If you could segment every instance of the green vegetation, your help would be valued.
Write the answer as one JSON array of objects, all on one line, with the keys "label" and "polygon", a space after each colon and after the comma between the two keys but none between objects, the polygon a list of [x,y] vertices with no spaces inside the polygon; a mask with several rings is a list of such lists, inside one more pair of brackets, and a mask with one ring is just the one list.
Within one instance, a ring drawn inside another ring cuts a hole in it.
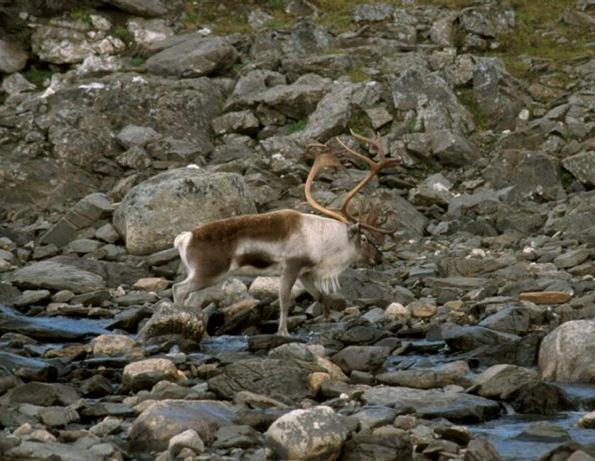
[{"label": "green vegetation", "polygon": [[91,16],[89,12],[90,11],[82,10],[75,10],[71,12],[70,13],[70,17],[75,20],[78,21],[82,22],[86,24],[91,24],[92,22]]},{"label": "green vegetation", "polygon": [[348,70],[347,74],[350,79],[353,83],[359,83],[368,81],[372,78],[366,72],[365,70],[360,67],[353,67]]},{"label": "green vegetation", "polygon": [[476,100],[473,94],[473,90],[470,88],[465,88],[460,90],[457,95],[459,100],[469,111],[472,115],[475,123],[477,127],[480,131],[486,130],[489,126],[489,120],[487,116],[483,111],[481,107]]},{"label": "green vegetation", "polygon": [[145,58],[141,56],[133,56],[131,60],[131,64],[136,67],[138,66],[142,66],[144,64],[145,60]]},{"label": "green vegetation", "polygon": [[494,54],[503,59],[509,71],[515,76],[529,79],[536,76],[529,74],[530,67],[526,60],[519,60],[519,56],[527,56],[547,61],[556,66],[560,66],[589,55],[593,55],[593,49],[586,46],[589,42],[593,42],[593,35],[586,26],[567,25],[562,19],[566,10],[574,10],[576,2],[572,0],[509,0],[516,13],[517,25],[511,33],[498,37],[503,46]]},{"label": "green vegetation", "polygon": [[54,72],[48,69],[39,69],[33,65],[28,69],[24,72],[24,76],[32,83],[34,84],[39,88],[45,88],[45,82],[50,80],[52,75]]},{"label": "green vegetation", "polygon": [[131,47],[134,43],[134,35],[130,32],[126,26],[122,25],[116,27],[114,31],[114,35],[122,41],[127,47]]},{"label": "green vegetation", "polygon": [[287,126],[287,134],[290,135],[300,131],[304,130],[307,124],[308,123],[304,120],[299,120]]}]

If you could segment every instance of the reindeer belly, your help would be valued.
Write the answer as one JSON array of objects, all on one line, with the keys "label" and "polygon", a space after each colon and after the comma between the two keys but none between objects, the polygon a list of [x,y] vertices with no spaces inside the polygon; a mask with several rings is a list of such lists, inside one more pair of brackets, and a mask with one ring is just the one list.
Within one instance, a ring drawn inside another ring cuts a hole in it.
[{"label": "reindeer belly", "polygon": [[235,265],[236,268],[247,266],[250,266],[259,269],[266,269],[270,267],[277,262],[265,253],[259,252],[249,252],[238,255],[234,260],[232,264],[232,269]]}]

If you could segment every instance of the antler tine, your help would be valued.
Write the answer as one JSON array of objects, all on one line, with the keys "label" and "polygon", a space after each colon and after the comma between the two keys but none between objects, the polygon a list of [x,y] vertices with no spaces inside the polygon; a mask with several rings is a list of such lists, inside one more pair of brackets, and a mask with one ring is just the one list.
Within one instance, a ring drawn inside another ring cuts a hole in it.
[{"label": "antler tine", "polygon": [[350,129],[350,132],[353,137],[360,141],[365,142],[375,147],[377,151],[380,158],[380,161],[384,161],[386,158],[386,153],[384,147],[381,143],[377,134],[375,139],[368,138],[358,134],[353,131],[353,129]]},{"label": "antler tine", "polygon": [[316,201],[312,194],[312,186],[315,179],[319,172],[325,168],[332,167],[342,167],[341,163],[334,153],[330,152],[328,146],[321,144],[312,144],[308,146],[308,150],[313,147],[317,148],[315,155],[315,159],[307,178],[305,186],[305,194],[307,202],[316,210],[330,217],[345,223],[349,222],[349,217],[340,210],[333,210],[323,206]]}]

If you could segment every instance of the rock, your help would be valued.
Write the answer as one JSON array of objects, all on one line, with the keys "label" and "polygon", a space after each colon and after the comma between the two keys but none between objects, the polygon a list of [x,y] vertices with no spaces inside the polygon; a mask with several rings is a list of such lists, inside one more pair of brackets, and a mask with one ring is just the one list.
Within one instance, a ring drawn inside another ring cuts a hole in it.
[{"label": "rock", "polygon": [[424,131],[429,132],[446,129],[452,132],[465,134],[473,131],[475,127],[472,116],[465,107],[461,105],[456,96],[445,81],[436,73],[426,73],[417,68],[411,68],[402,73],[393,83],[391,88],[393,100],[396,109],[403,111],[413,110],[417,111],[417,124],[424,127]]},{"label": "rock", "polygon": [[540,196],[547,200],[563,197],[565,193],[561,183],[558,161],[547,154],[526,151],[510,150],[505,150],[500,157],[491,161],[489,166],[483,171],[483,175],[495,188],[502,188],[510,186],[514,187],[509,195],[509,199],[515,201],[522,201],[532,196]]},{"label": "rock", "polygon": [[182,168],[172,170],[156,175],[133,188],[126,196],[114,214],[114,225],[125,239],[127,248],[130,253],[139,255],[153,253],[172,246],[174,238],[181,232],[191,230],[197,226],[214,220],[235,215],[254,213],[255,209],[247,191],[243,178],[234,173],[207,173],[197,168]]},{"label": "rock", "polygon": [[548,334],[543,340],[539,352],[539,367],[542,378],[555,381],[595,383],[595,370],[592,365],[595,361],[595,324],[595,320],[577,320],[564,323]]},{"label": "rock", "polygon": [[456,361],[435,367],[421,368],[412,368],[390,372],[383,373],[376,375],[377,381],[382,384],[422,389],[441,388],[450,385],[458,385],[466,387],[470,384],[470,379],[465,376],[471,371],[466,362],[462,361]]},{"label": "rock", "polygon": [[591,257],[591,250],[587,248],[579,248],[574,250],[571,250],[556,257],[553,261],[557,268],[563,269],[567,269],[572,267],[577,266],[586,260]]},{"label": "rock", "polygon": [[456,18],[456,16],[452,14],[448,14],[438,19],[433,23],[429,32],[431,41],[437,45],[446,46],[452,46],[453,42],[452,43],[453,24]]},{"label": "rock", "polygon": [[523,107],[521,95],[514,85],[511,77],[507,74],[503,62],[498,58],[478,58],[473,74],[473,95],[477,104],[481,107],[481,111],[487,118],[490,127],[499,130],[510,129],[514,129],[517,119],[519,113]]},{"label": "rock", "polygon": [[517,344],[519,340],[518,336],[510,334],[502,333],[483,327],[470,325],[462,326],[447,324],[441,325],[441,338],[445,340],[450,348],[454,351],[469,351],[484,345],[494,346],[500,344]]},{"label": "rock", "polygon": [[349,430],[342,417],[338,415],[329,406],[318,406],[306,410],[298,409],[283,415],[270,426],[266,433],[267,442],[280,458],[290,460],[318,461],[327,460],[336,460],[339,456],[343,444],[347,438]]},{"label": "rock", "polygon": [[438,310],[437,306],[431,302],[420,300],[409,304],[407,307],[411,313],[412,317],[417,318],[425,319],[430,318],[437,314]]},{"label": "rock", "polygon": [[519,294],[519,299],[523,301],[528,301],[537,304],[541,305],[543,304],[547,305],[552,304],[564,304],[572,299],[572,294],[566,292],[550,291],[545,291],[541,292],[523,292]]},{"label": "rock", "polygon": [[168,447],[168,451],[172,457],[176,457],[181,450],[185,448],[191,449],[196,454],[202,453],[205,449],[204,442],[195,430],[191,429],[188,429],[174,436],[169,440]]},{"label": "rock", "polygon": [[576,406],[569,399],[563,389],[551,383],[540,381],[531,381],[522,385],[507,398],[510,403],[517,413],[530,414],[553,415],[563,411],[573,410]]},{"label": "rock", "polygon": [[39,303],[48,300],[52,293],[48,290],[26,290],[21,293],[18,299],[14,301],[13,305],[17,307],[22,307],[31,305]]},{"label": "rock", "polygon": [[133,289],[139,290],[150,291],[158,292],[164,290],[168,287],[169,283],[167,279],[160,277],[149,277],[145,278],[142,278],[136,281],[134,285],[133,284]]},{"label": "rock", "polygon": [[464,458],[464,461],[502,461],[503,459],[499,454],[497,450],[491,445],[489,441],[481,438],[475,438],[469,442]]},{"label": "rock", "polygon": [[92,253],[98,250],[104,244],[100,242],[92,239],[78,239],[74,240],[68,244],[65,250],[68,253],[85,254]]},{"label": "rock", "polygon": [[236,361],[225,366],[221,369],[221,373],[208,380],[209,388],[222,398],[231,399],[238,391],[249,391],[271,397],[285,403],[292,403],[313,395],[308,383],[307,374],[303,368],[292,361],[275,359],[247,359]]},{"label": "rock", "polygon": [[140,47],[147,48],[157,42],[168,39],[174,35],[173,31],[163,19],[152,19],[132,18],[127,21],[127,28],[133,35],[135,44]]},{"label": "rock", "polygon": [[[248,293],[255,298],[261,300],[272,301],[278,298],[280,285],[280,277],[266,276],[257,276],[250,285]],[[304,293],[305,291],[301,283],[299,281],[292,287],[291,296],[294,298]]]},{"label": "rock", "polygon": [[22,268],[15,271],[7,276],[7,280],[18,286],[34,288],[45,288],[53,290],[69,290],[75,293],[82,293],[101,289],[105,287],[105,283],[104,279],[96,274],[68,265],[59,263],[54,261],[41,261]]},{"label": "rock", "polygon": [[50,427],[61,426],[65,426],[70,423],[79,421],[80,419],[79,414],[73,408],[65,407],[47,407],[40,410],[39,415],[42,423],[46,426]]},{"label": "rock", "polygon": [[93,355],[98,356],[106,355],[107,356],[119,356],[126,355],[138,344],[133,338],[123,335],[111,334],[113,335],[100,335],[93,339],[92,346]]},{"label": "rock", "polygon": [[37,87],[33,84],[28,81],[21,73],[16,72],[2,79],[2,84],[0,85],[0,89],[10,95],[15,95],[35,90]]},{"label": "rock", "polygon": [[589,429],[595,429],[595,411],[591,411],[593,412],[588,413],[581,417],[579,421],[578,422],[578,426],[581,427]]},{"label": "rock", "polygon": [[478,158],[477,148],[460,134],[456,132],[446,129],[438,129],[429,133],[429,140],[432,152],[440,163],[449,166],[463,166],[472,162]]},{"label": "rock", "polygon": [[503,308],[483,319],[478,325],[493,330],[513,334],[525,334],[530,332],[538,316],[532,312],[530,308],[522,306],[511,306]]},{"label": "rock", "polygon": [[540,421],[532,423],[517,436],[515,438],[522,440],[557,442],[562,442],[570,439],[569,433],[562,427],[546,421]]},{"label": "rock", "polygon": [[152,17],[165,15],[167,13],[167,9],[161,0],[106,0],[106,2],[118,8],[127,13],[134,15],[145,17]]},{"label": "rock", "polygon": [[365,4],[356,6],[353,10],[353,20],[357,22],[377,22],[389,20],[392,18],[395,9],[393,5],[385,4]]},{"label": "rock", "polygon": [[122,378],[122,384],[125,389],[135,391],[151,388],[156,383],[163,380],[176,381],[179,377],[177,368],[170,360],[161,358],[152,358],[131,363],[124,367]]},{"label": "rock", "polygon": [[392,408],[379,405],[366,405],[359,411],[351,416],[359,421],[360,430],[369,430],[384,425],[393,423],[398,413]]},{"label": "rock", "polygon": [[198,77],[224,71],[235,63],[239,55],[235,49],[225,38],[217,37],[206,37],[198,34],[189,34],[176,41],[172,41],[173,45],[166,48],[150,57],[144,64],[148,71],[160,75],[169,75],[177,77]]},{"label": "rock", "polygon": [[262,435],[250,426],[246,425],[233,425],[221,427],[216,434],[216,440],[213,445],[214,448],[227,449],[234,448],[247,449],[258,446],[262,444]]},{"label": "rock", "polygon": [[341,367],[345,373],[349,373],[354,370],[363,371],[372,371],[379,367],[384,361],[386,356],[391,352],[390,348],[379,346],[348,346],[331,357],[332,361]]},{"label": "rock", "polygon": [[28,55],[21,46],[14,42],[3,39],[0,39],[0,72],[8,74],[21,71],[25,66],[28,59]]},{"label": "rock", "polygon": [[413,459],[413,450],[412,443],[408,432],[389,425],[385,425],[370,431],[361,431],[354,434],[344,445],[341,461],[358,461],[363,460],[386,461],[406,460]]},{"label": "rock", "polygon": [[404,322],[412,316],[409,310],[401,304],[396,302],[393,302],[386,307],[385,312],[385,316],[388,320],[393,321]]},{"label": "rock", "polygon": [[144,341],[162,336],[178,335],[191,341],[198,343],[205,332],[205,327],[200,310],[193,308],[176,306],[170,303],[163,302],[147,322],[143,326],[137,335]]},{"label": "rock", "polygon": [[1,398],[4,400],[14,403],[31,404],[45,407],[73,405],[80,397],[79,393],[72,386],[64,384],[36,382],[29,382],[12,389]]},{"label": "rock", "polygon": [[42,25],[37,24],[31,38],[32,49],[41,61],[57,64],[73,64],[82,62],[88,55],[111,55],[116,54],[124,50],[126,46],[121,40],[115,37],[103,34],[87,34],[85,30],[77,30],[76,25],[70,24],[63,25],[53,24]]},{"label": "rock", "polygon": [[450,190],[454,185],[440,173],[429,176],[420,184],[415,188],[410,190],[409,195],[409,200],[416,205],[430,205],[435,203],[443,205],[448,205],[453,196]]},{"label": "rock", "polygon": [[160,450],[166,449],[171,438],[187,430],[194,430],[205,444],[209,444],[213,442],[217,430],[221,427],[234,424],[236,415],[233,409],[228,403],[208,400],[165,400],[152,403],[139,415],[133,423],[129,433],[130,446],[139,451]]},{"label": "rock", "polygon": [[38,460],[47,459],[58,459],[62,461],[99,461],[105,459],[103,454],[97,454],[92,451],[93,447],[87,450],[81,450],[81,448],[76,446],[54,442],[42,442],[25,440],[15,447],[3,454],[9,459],[34,459]]},{"label": "rock", "polygon": [[362,399],[368,404],[372,404],[392,406],[396,404],[409,406],[413,407],[417,416],[423,418],[438,418],[443,417],[453,421],[482,421],[500,413],[500,407],[498,403],[484,398],[462,393],[446,392],[442,390],[425,390],[402,387],[376,386],[364,392]]},{"label": "rock", "polygon": [[294,134],[297,139],[306,141],[312,139],[316,139],[321,143],[333,136],[338,135],[344,132],[356,108],[365,108],[373,106],[380,98],[380,85],[376,82],[365,83],[345,84],[335,85],[318,103],[315,110],[309,115],[305,129]]},{"label": "rock", "polygon": [[212,122],[213,131],[219,135],[230,133],[255,134],[258,131],[260,123],[251,110],[244,110],[242,111],[234,112],[230,112],[214,119]]},{"label": "rock", "polygon": [[160,136],[153,128],[133,125],[127,125],[116,134],[116,139],[124,148],[129,149],[136,146],[143,146],[158,139]]},{"label": "rock", "polygon": [[581,182],[588,185],[595,186],[595,151],[587,151],[562,159],[562,166]]},{"label": "rock", "polygon": [[491,398],[506,399],[523,385],[538,380],[538,376],[536,372],[530,369],[507,364],[499,364],[490,367],[484,371],[474,379],[477,393],[484,397]]},{"label": "rock", "polygon": [[0,366],[10,370],[15,370],[14,373],[16,376],[26,380],[32,380],[51,381],[56,379],[58,373],[56,367],[47,363],[42,360],[26,357],[16,354],[0,351]]}]

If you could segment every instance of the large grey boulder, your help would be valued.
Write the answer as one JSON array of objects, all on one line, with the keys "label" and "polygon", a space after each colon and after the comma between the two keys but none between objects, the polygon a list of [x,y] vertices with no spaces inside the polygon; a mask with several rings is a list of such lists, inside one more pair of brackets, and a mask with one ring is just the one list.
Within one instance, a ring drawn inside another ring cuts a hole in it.
[{"label": "large grey boulder", "polygon": [[422,127],[428,132],[443,129],[448,129],[465,134],[475,130],[475,125],[471,113],[461,104],[453,91],[442,77],[437,73],[430,73],[417,67],[405,71],[392,82],[392,95],[395,108],[402,111],[416,110],[417,116],[416,124]]},{"label": "large grey boulder", "polygon": [[9,41],[0,39],[0,72],[5,73],[11,73],[20,71],[25,67],[28,57],[27,53],[16,43]]},{"label": "large grey boulder", "polygon": [[100,289],[105,288],[105,281],[101,276],[78,268],[74,266],[60,263],[55,261],[41,261],[19,269],[7,276],[6,279],[16,285],[28,288],[44,288],[56,290],[69,290],[75,293],[83,293]]},{"label": "large grey boulder", "polygon": [[194,430],[205,443],[211,443],[215,438],[215,434],[220,427],[231,425],[235,420],[235,413],[231,405],[225,402],[206,400],[195,401],[189,400],[162,400],[152,404],[140,414],[132,424],[129,434],[130,445],[134,449],[145,451],[166,449],[169,441],[173,436],[190,429]]},{"label": "large grey boulder", "polygon": [[292,411],[278,418],[269,428],[266,433],[267,442],[281,459],[290,460],[313,461],[336,460],[341,452],[341,448],[348,435],[349,430],[344,417],[337,415],[332,408],[325,406],[318,406],[308,409],[300,409]]},{"label": "large grey boulder", "polygon": [[563,323],[544,338],[541,344],[538,363],[541,375],[543,379],[566,382],[578,382],[595,383],[595,320],[576,320]]},{"label": "large grey boulder", "polygon": [[207,37],[197,34],[187,37],[174,45],[163,50],[152,56],[146,61],[145,66],[149,72],[162,75],[172,75],[178,77],[196,77],[209,75],[226,69],[235,63],[239,55],[235,48],[224,39],[219,37]]},{"label": "large grey boulder", "polygon": [[127,248],[130,253],[139,255],[152,253],[172,246],[174,238],[181,232],[191,230],[199,225],[221,218],[256,212],[255,207],[242,177],[232,173],[208,173],[197,168],[182,168],[167,171],[151,178],[134,187],[126,196],[114,214],[114,226],[125,239]]},{"label": "large grey boulder", "polygon": [[501,412],[498,403],[482,397],[462,393],[448,392],[441,390],[425,390],[402,387],[375,386],[363,393],[362,398],[365,403],[375,405],[402,405],[412,407],[419,418],[447,418],[453,421],[482,421]]},{"label": "large grey boulder", "polygon": [[595,186],[595,151],[587,151],[566,158],[561,162],[564,168],[571,172],[571,174],[583,183],[593,186]]}]

